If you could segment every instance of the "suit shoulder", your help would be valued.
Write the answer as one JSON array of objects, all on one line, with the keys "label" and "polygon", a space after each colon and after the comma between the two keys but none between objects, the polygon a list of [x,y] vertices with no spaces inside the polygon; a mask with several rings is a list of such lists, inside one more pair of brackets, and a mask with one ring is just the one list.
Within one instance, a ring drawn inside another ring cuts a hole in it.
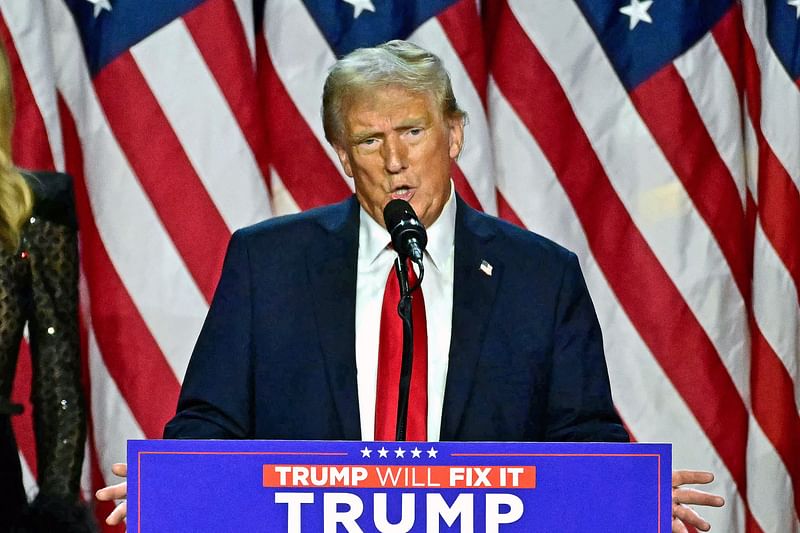
[{"label": "suit shoulder", "polygon": [[353,197],[338,203],[315,208],[298,213],[273,217],[238,230],[234,234],[234,238],[245,240],[249,242],[269,241],[278,238],[294,246],[306,239],[316,236],[321,232],[334,230],[339,226],[347,223],[354,205],[358,207]]},{"label": "suit shoulder", "polygon": [[570,261],[577,257],[575,253],[558,243],[544,236],[491,215],[476,211],[475,214],[486,227],[491,229],[503,244],[522,254],[528,255],[532,254],[539,259],[546,258],[559,262]]},{"label": "suit shoulder", "polygon": [[29,171],[20,171],[33,192],[34,198],[33,215],[77,231],[77,217],[76,217],[72,177],[67,174],[57,172]]}]

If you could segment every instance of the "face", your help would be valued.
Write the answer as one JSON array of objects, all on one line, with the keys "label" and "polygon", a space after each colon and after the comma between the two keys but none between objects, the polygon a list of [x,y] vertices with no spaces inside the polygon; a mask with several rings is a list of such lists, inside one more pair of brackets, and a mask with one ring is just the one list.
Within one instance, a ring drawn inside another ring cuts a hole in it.
[{"label": "face", "polygon": [[399,198],[409,202],[424,225],[428,227],[437,219],[450,195],[450,162],[457,157],[463,144],[463,120],[446,118],[430,95],[412,92],[400,87],[392,86],[359,93],[344,109],[344,131],[342,140],[334,146],[346,174],[354,179],[356,195],[361,205],[379,224],[384,225],[383,210],[388,201]]}]

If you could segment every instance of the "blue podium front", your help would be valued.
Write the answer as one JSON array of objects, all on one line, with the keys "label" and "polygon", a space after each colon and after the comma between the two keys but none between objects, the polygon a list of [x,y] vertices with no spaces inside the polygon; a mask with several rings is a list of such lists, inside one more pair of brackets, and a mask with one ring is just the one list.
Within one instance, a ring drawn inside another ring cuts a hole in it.
[{"label": "blue podium front", "polygon": [[671,528],[671,445],[665,444],[569,443],[502,443],[302,441],[238,441],[142,440],[128,442],[129,480],[128,531],[133,532],[463,532],[669,532]]}]

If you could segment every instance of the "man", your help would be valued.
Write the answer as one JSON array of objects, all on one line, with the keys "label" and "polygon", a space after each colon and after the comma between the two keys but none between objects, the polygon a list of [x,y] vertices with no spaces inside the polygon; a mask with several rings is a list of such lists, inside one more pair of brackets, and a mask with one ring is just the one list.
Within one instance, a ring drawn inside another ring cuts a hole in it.
[{"label": "man", "polygon": [[[463,147],[465,114],[457,106],[447,74],[437,56],[406,42],[394,41],[374,48],[357,50],[338,62],[327,78],[323,96],[323,119],[326,136],[336,150],[345,173],[355,180],[355,197],[332,206],[267,221],[233,234],[221,279],[185,378],[176,416],[165,427],[165,438],[351,439],[385,439],[384,396],[397,386],[383,387],[381,362],[389,342],[382,331],[394,316],[381,310],[396,306],[396,300],[384,302],[384,287],[391,289],[394,252],[390,247],[382,210],[391,199],[407,200],[428,229],[429,243],[423,261],[426,273],[421,287],[424,306],[414,312],[427,318],[423,393],[412,393],[412,412],[422,404],[421,440],[596,441],[628,441],[628,436],[613,408],[599,325],[575,255],[548,240],[471,209],[454,193],[449,170]],[[677,488],[674,531],[682,531],[684,521],[706,530],[708,525],[680,502],[722,505],[721,498]],[[711,481],[708,474],[678,471],[675,484]],[[122,489],[106,488],[98,494],[103,499],[118,497]]]}]

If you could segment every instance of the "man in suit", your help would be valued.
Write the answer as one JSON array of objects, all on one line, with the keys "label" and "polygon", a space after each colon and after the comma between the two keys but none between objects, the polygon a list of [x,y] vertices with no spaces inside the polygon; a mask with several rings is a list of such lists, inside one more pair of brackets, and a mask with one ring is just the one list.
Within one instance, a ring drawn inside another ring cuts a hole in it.
[{"label": "man in suit", "polygon": [[[379,332],[392,313],[382,316],[384,286],[393,282],[391,270],[394,257],[383,217],[383,209],[391,199],[408,200],[428,232],[430,241],[423,259],[426,274],[422,283],[427,339],[422,438],[427,440],[594,441],[628,441],[628,436],[613,408],[599,325],[575,255],[551,241],[469,208],[454,192],[449,169],[463,147],[465,116],[456,103],[447,73],[436,56],[407,42],[395,41],[373,48],[357,50],[338,62],[327,78],[323,96],[323,119],[326,136],[336,150],[345,173],[355,181],[355,196],[339,204],[270,220],[236,232],[231,240],[218,287],[184,380],[176,416],[165,426],[165,438],[374,439],[382,419],[379,368],[386,342]],[[707,524],[680,505],[676,509],[676,532],[683,526],[682,519],[706,530]],[[678,488],[676,502],[722,504]],[[706,477],[685,472],[677,483],[705,481]],[[100,496],[119,497],[111,488]]]}]

